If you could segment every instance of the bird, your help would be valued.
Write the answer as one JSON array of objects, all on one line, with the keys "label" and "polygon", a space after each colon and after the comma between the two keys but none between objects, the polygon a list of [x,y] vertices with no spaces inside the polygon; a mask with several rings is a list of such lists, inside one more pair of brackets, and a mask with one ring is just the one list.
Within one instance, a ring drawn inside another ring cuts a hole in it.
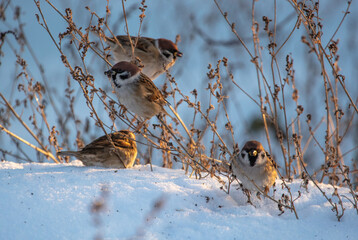
[{"label": "bird", "polygon": [[131,41],[133,45],[134,49],[134,57],[138,57],[142,65],[144,66],[142,70],[143,74],[147,75],[152,81],[174,65],[178,57],[182,57],[183,53],[179,51],[177,45],[170,40],[163,38],[156,39],[145,37],[132,37],[130,42],[128,35],[122,35],[115,38],[105,36],[104,39],[108,43],[113,54],[113,57],[116,62],[125,61],[129,61],[133,60],[132,53]]},{"label": "bird", "polygon": [[144,118],[144,121],[136,127],[136,133],[143,126],[145,122],[156,115],[158,119],[170,133],[178,144],[182,146],[182,145],[175,135],[162,119],[163,114],[175,120],[164,108],[165,105],[169,107],[188,135],[192,144],[196,145],[190,133],[181,118],[165,99],[161,92],[151,80],[149,77],[142,73],[139,67],[132,63],[125,61],[117,62],[110,70],[104,72],[111,80],[112,86],[120,102],[125,108],[138,115],[139,117]]},{"label": "bird", "polygon": [[245,189],[252,191],[258,192],[258,190],[251,180],[253,180],[258,187],[266,194],[270,191],[269,190],[274,184],[277,177],[276,165],[274,162],[265,150],[260,142],[253,140],[246,142],[241,151],[234,158],[232,162],[232,171],[234,175],[238,178]]},{"label": "bird", "polygon": [[169,115],[163,107],[168,104],[161,92],[149,78],[149,77],[142,73],[139,67],[132,63],[126,61],[122,61],[117,63],[109,70],[104,73],[111,79],[112,85],[120,102],[125,108],[143,118],[146,120],[162,113]]},{"label": "bird", "polygon": [[98,138],[87,145],[80,151],[63,151],[57,152],[57,156],[73,156],[77,158],[82,161],[85,166],[95,166],[111,168],[131,168],[133,165],[137,155],[137,148],[134,133],[128,130],[122,130],[109,134],[109,136],[113,142],[115,147],[109,142],[107,136],[105,135]]}]

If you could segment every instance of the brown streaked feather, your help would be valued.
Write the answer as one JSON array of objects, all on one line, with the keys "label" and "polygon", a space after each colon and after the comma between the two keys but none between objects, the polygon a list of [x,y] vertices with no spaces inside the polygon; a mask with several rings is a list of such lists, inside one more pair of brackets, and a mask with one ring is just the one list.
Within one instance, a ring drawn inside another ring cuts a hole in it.
[{"label": "brown streaked feather", "polygon": [[268,191],[270,187],[274,184],[278,174],[277,173],[275,165],[269,159],[265,166],[265,168],[264,170],[267,175],[267,179],[266,183],[264,187],[265,187],[265,193],[267,194]]},{"label": "brown streaked feather", "polygon": [[135,135],[131,132],[127,130],[124,130],[109,134],[115,146],[114,148],[108,140],[106,135],[98,138],[89,144],[85,146],[82,150],[78,151],[68,151],[58,152],[57,154],[61,156],[74,156],[83,162],[84,165],[89,166],[97,166],[106,167],[123,168],[132,167],[134,163],[137,153],[137,149],[135,139]]},{"label": "brown streaked feather", "polygon": [[146,97],[145,95],[146,99],[147,99],[152,102],[155,102],[162,106],[168,103],[165,99],[161,92],[151,80],[145,75],[141,73],[141,77],[140,77],[138,82],[140,86],[141,85],[144,86],[148,93]]},{"label": "brown streaked feather", "polygon": [[[123,134],[119,131],[108,135],[111,137],[111,138],[113,142],[116,147],[122,147],[124,146],[120,144],[124,143],[125,145],[125,147],[131,147],[130,139],[126,138],[129,137],[128,134]],[[89,144],[85,146],[82,150],[87,150],[91,148],[93,149],[100,148],[108,147],[109,145],[110,144],[106,135],[105,135],[96,139]]]},{"label": "brown streaked feather", "polygon": [[[133,37],[131,36],[132,43],[134,44],[137,42],[136,46],[135,46],[137,49],[147,53],[154,50],[154,51],[158,51],[155,47],[155,39],[150,38],[146,37],[140,37],[139,40],[137,37]],[[119,43],[125,46],[130,47],[131,47],[131,45],[129,39],[127,35],[120,35],[116,37]],[[106,40],[114,44],[117,44],[117,42],[114,38],[106,37],[105,38]]]}]

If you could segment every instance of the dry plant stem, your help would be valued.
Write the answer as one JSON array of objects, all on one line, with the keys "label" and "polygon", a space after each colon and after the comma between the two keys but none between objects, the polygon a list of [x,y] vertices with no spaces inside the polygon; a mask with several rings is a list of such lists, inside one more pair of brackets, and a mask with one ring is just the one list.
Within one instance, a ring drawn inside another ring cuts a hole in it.
[{"label": "dry plant stem", "polygon": [[277,170],[278,176],[279,176],[282,182],[282,183],[287,190],[290,196],[290,200],[292,209],[291,209],[294,213],[296,217],[296,219],[298,219],[298,215],[296,210],[295,207],[294,202],[296,199],[297,201],[298,197],[294,200],[293,197],[290,187],[289,187],[284,179],[284,178],[278,169]]},{"label": "dry plant stem", "polygon": [[4,131],[11,136],[15,138],[24,143],[33,148],[37,151],[43,154],[47,157],[51,158],[54,162],[59,163],[61,163],[51,154],[53,153],[44,150],[40,148],[39,148],[32,144],[20,137],[6,129],[5,127],[0,124],[0,129]]},{"label": "dry plant stem", "polygon": [[[50,89],[48,83],[47,79],[45,76],[43,67],[40,63],[34,52],[27,39],[26,34],[23,34],[22,36],[28,49],[38,68],[42,79],[46,89]],[[56,105],[51,94],[50,95],[48,91],[46,91],[47,96],[57,116],[60,116],[60,111],[58,110]],[[19,26],[22,32],[24,33],[23,27],[24,25],[19,23]]]},{"label": "dry plant stem", "polygon": [[[354,118],[355,117],[357,116],[354,114],[352,114],[350,120],[348,122],[350,123],[348,123],[346,128],[343,134],[342,135],[342,139],[345,138],[345,137],[349,131],[350,128],[352,127]],[[357,98],[356,103],[357,105],[358,100]]]},{"label": "dry plant stem", "polygon": [[136,41],[134,45],[136,47],[140,37],[140,33],[142,28],[143,22],[144,21],[146,8],[148,6],[145,6],[145,0],[142,0],[141,5],[143,6],[138,8],[142,11],[142,14],[138,17],[140,18],[140,22],[138,30],[137,37]]},{"label": "dry plant stem", "polygon": [[[20,160],[27,162],[31,162],[29,163],[33,162],[25,153],[25,157],[27,158],[25,158],[21,156],[8,151],[0,148],[0,152],[4,155],[8,155],[13,157],[19,160]],[[15,142],[17,141],[15,139],[11,139]],[[21,153],[23,153],[22,151]]]},{"label": "dry plant stem", "polygon": [[[72,24],[56,7],[48,0],[44,0],[65,20],[70,26],[71,26],[76,33],[80,35],[82,41],[86,41],[83,36],[81,32],[74,26],[72,26]],[[94,48],[90,45],[89,44],[89,48],[92,50],[101,58],[110,66],[112,66],[112,64],[105,58]],[[40,9],[40,5],[39,1],[34,0],[35,4],[37,5],[38,9]],[[56,43],[56,47],[57,47],[59,51],[60,49],[52,35],[51,36],[51,37],[54,43]],[[41,16],[43,20],[47,27],[47,24],[41,11]],[[81,41],[76,38],[76,40]]]},{"label": "dry plant stem", "polygon": [[[289,138],[287,137],[286,140],[287,151],[287,155],[286,157],[284,146],[282,140],[283,139],[280,139],[281,151],[282,151],[286,167],[286,174],[290,179],[291,177],[291,161],[290,163],[291,157],[291,152]],[[284,89],[285,86],[282,80],[281,76],[279,76],[280,83],[281,87],[281,95],[282,99],[283,111],[285,126],[286,136],[288,136],[289,136],[289,130],[287,118],[286,106],[286,102],[285,98]],[[279,74],[279,69],[276,57],[273,57],[271,63],[272,73],[273,71],[273,60],[276,64],[276,67],[278,71]],[[276,117],[274,122],[275,124],[276,130],[276,134],[279,131],[278,126],[276,119],[278,119],[276,113]],[[275,104],[275,108],[276,110],[276,106]]]},{"label": "dry plant stem", "polygon": [[[331,67],[334,76],[339,82],[341,86],[349,100],[354,109],[355,109],[356,113],[358,113],[358,109],[356,105],[350,95],[342,80],[340,75],[336,72],[334,65],[331,61],[328,55],[323,47],[321,42],[320,39],[316,42],[310,37],[311,44],[315,46],[316,44],[327,60]],[[307,24],[308,25],[304,24],[304,28],[305,27],[307,32],[312,31],[314,35],[317,35],[315,29],[305,15],[302,8],[300,8],[300,7],[296,1],[292,0],[288,1],[293,5],[295,9],[305,20]]]},{"label": "dry plant stem", "polygon": [[[340,145],[341,140],[340,142],[339,137],[339,121],[340,120],[336,119],[336,129],[334,129],[334,127],[333,120],[331,115],[329,115],[330,119],[330,123],[329,126],[332,133],[333,135],[335,131],[336,132],[335,137],[336,135],[335,143],[336,141],[336,145],[335,146],[337,150],[336,149],[336,154],[335,159],[336,157],[337,161],[340,161],[343,166],[344,164],[343,158]],[[332,141],[333,143],[333,140]]]},{"label": "dry plant stem", "polygon": [[348,1],[348,3],[346,11],[345,11],[343,16],[336,30],[330,39],[327,43],[326,47],[323,49],[326,49],[329,45],[330,43],[333,39],[337,33],[338,31],[341,27],[346,17],[350,12],[349,11],[350,5],[351,7],[352,0]]},{"label": "dry plant stem", "polygon": [[[87,91],[84,87],[82,83],[79,81],[77,81],[79,84],[82,90],[87,101],[87,104],[89,104],[90,109],[95,116],[95,118],[98,123],[107,137],[108,140],[112,146],[116,149],[114,144],[111,138],[107,133],[101,120],[97,114],[91,100],[88,95]],[[39,11],[41,15],[41,17],[44,23],[44,25],[42,25],[48,33],[59,51],[61,54],[62,60],[67,67],[68,67],[71,73],[72,73],[76,72],[74,70],[68,61],[61,49],[56,42],[53,37],[52,34],[49,29],[44,17],[39,3],[34,0]],[[124,167],[125,165],[122,160],[119,156],[117,152],[118,151],[114,151],[115,155],[116,153],[119,159],[122,163]],[[46,0],[51,6],[53,6],[48,2],[50,1]]]},{"label": "dry plant stem", "polygon": [[[108,25],[107,21],[108,15],[107,13],[106,18],[106,22],[105,20],[104,24],[111,34],[111,35],[115,41],[117,45],[121,47],[122,51],[126,52],[122,45],[118,40],[116,37],[116,36],[112,31]],[[97,15],[98,14],[92,11],[88,8],[87,10],[92,14],[90,15],[93,15],[97,17],[97,19],[99,19],[101,18]],[[100,38],[101,39],[102,39],[101,35],[101,31],[102,33],[103,31],[101,28],[98,33],[98,34]],[[103,44],[101,40],[102,45],[103,47]],[[99,54],[96,51],[97,55]],[[108,5],[108,2],[107,3]]]},{"label": "dry plant stem", "polygon": [[227,17],[227,13],[224,13],[221,8],[217,1],[218,0],[214,0],[215,3],[217,7],[220,12],[224,17],[226,21],[230,26],[233,32],[243,46],[246,50],[250,56],[252,60],[253,58],[254,60],[254,56],[251,53],[247,47],[244,42],[238,34],[235,29],[235,25],[232,25],[228,19]]},{"label": "dry plant stem", "polygon": [[231,80],[234,85],[238,88],[248,97],[259,107],[260,107],[260,103],[259,103],[250,95],[243,89],[242,89],[234,79],[234,76],[231,74],[229,75]]},{"label": "dry plant stem", "polygon": [[[138,129],[138,133],[140,134],[148,141],[157,149],[167,151],[172,151],[172,149],[168,148],[164,148],[159,145],[148,137],[148,135],[144,133],[141,129]],[[137,127],[130,123],[127,123],[124,118],[117,114],[114,114],[119,118],[129,127],[133,130],[135,130]],[[164,140],[156,136],[148,129],[146,129],[146,133],[147,131],[150,135],[151,136],[159,140],[160,141],[164,141]],[[140,144],[149,146],[149,144],[144,143],[137,140],[135,141]],[[108,108],[109,108],[106,102],[101,99],[103,104]],[[173,153],[171,154],[173,155],[180,156]],[[166,142],[167,145],[170,142]],[[132,115],[134,118],[136,117]],[[136,120],[140,121],[139,119]]]},{"label": "dry plant stem", "polygon": [[226,149],[228,154],[229,154],[232,159],[233,155],[228,148],[218,132],[217,131],[215,125],[214,127],[210,120],[200,109],[196,108],[196,109],[205,119],[210,126],[213,131],[219,139],[223,145]]},{"label": "dry plant stem", "polygon": [[298,24],[300,21],[300,17],[298,17],[296,22],[293,28],[290,33],[282,44],[276,51],[277,52],[274,52],[272,56],[276,59],[277,54],[281,51],[282,47],[284,47],[288,41],[291,37],[293,33],[294,33],[297,28]]},{"label": "dry plant stem", "polygon": [[[259,89],[260,104],[260,108],[265,128],[265,132],[269,147],[270,153],[272,153],[271,143],[268,128],[267,121],[265,115],[263,100],[261,93],[260,74],[261,73],[264,88],[267,96],[269,90],[271,97],[273,101],[273,109],[270,102],[268,100],[268,104],[272,113],[274,117],[272,119],[275,129],[277,136],[279,136],[280,131],[277,120],[278,118],[277,105],[279,99],[273,95],[263,73],[261,49],[257,32],[256,25],[257,24],[254,18],[255,0],[252,3],[252,27],[254,47],[255,54],[255,58],[260,60],[261,65],[259,67],[257,59],[255,62]],[[285,100],[282,81],[280,73],[276,59],[272,52],[271,69],[272,75],[273,85],[276,86],[274,70],[273,64],[275,61],[277,68],[281,85],[281,92],[283,99],[283,113],[285,120],[286,132],[286,136],[288,136],[287,119],[285,104]],[[286,151],[282,139],[278,137],[280,144],[284,159],[286,176],[291,177],[291,172],[290,161],[287,161],[287,158],[290,159],[290,146],[288,137],[287,140],[287,157],[286,156]],[[270,40],[270,44],[275,47],[276,43],[271,41],[271,37],[268,36]],[[276,12],[276,3],[275,5],[275,14]],[[272,51],[274,52],[274,47],[273,47]]]},{"label": "dry plant stem", "polygon": [[[156,149],[164,151],[168,151],[171,152],[171,156],[172,155],[179,157],[180,157],[180,154],[173,153],[173,149],[172,149],[168,147],[164,148],[159,145],[148,137],[146,134],[139,130],[138,129],[138,133],[144,137],[147,141],[151,143],[151,145],[149,144],[144,143],[137,140],[135,141],[139,144],[148,146],[153,147],[153,145]],[[166,140],[160,139],[158,138],[159,141],[164,141],[168,146],[169,142],[165,141]],[[156,136],[151,133],[152,136],[157,138]]]},{"label": "dry plant stem", "polygon": [[[184,151],[186,156],[193,161],[193,163],[197,164],[198,165],[208,173],[210,173],[210,171],[204,166],[199,162],[195,160],[195,156],[194,156],[187,151],[187,150],[180,142],[176,137],[174,133],[172,131],[164,122],[160,117],[157,117],[158,119],[169,132]],[[213,176],[217,178],[219,180],[221,180],[220,177],[219,177],[214,174]],[[190,166],[194,169],[195,169],[191,164]],[[179,149],[175,149],[179,152],[180,152]]]},{"label": "dry plant stem", "polygon": [[[329,203],[332,207],[332,210],[336,211],[337,218],[339,215],[338,210],[335,205],[330,198],[328,198],[325,192],[321,189],[308,171],[306,167],[305,168],[304,160],[303,162],[301,152],[298,151],[298,157],[304,170],[304,171],[307,175],[311,181],[317,188]],[[296,141],[295,144],[296,145],[297,145]],[[298,147],[297,149],[299,149]],[[338,219],[339,221],[339,218]]]},{"label": "dry plant stem", "polygon": [[[252,60],[251,60],[254,64],[256,68],[260,73],[262,77],[263,81],[268,88],[268,90],[273,100],[274,98],[273,94],[271,90],[264,74],[263,71],[262,67],[260,67],[256,57],[254,57],[248,49],[247,47],[236,31],[234,23],[230,23],[229,19],[228,21],[227,13],[224,13],[221,9],[217,1],[218,0],[214,0],[215,3],[218,9],[225,19],[228,24],[231,28],[232,31],[237,38],[244,47],[250,56]],[[275,123],[276,128],[277,130],[277,123]],[[283,151],[283,146],[281,146],[281,147]],[[272,109],[270,105],[271,110],[272,112]],[[285,162],[287,162],[286,160]]]},{"label": "dry plant stem", "polygon": [[[282,80],[282,78],[280,72],[279,64],[278,64],[276,56],[274,46],[272,50],[271,69],[272,73],[274,73],[274,63],[275,63],[278,74],[279,82],[280,80],[281,92],[283,113],[285,125],[286,136],[290,136],[289,135],[289,128],[287,119],[286,102],[285,96],[284,92],[285,84]],[[293,177],[291,175],[291,151],[289,138],[287,137],[286,140],[287,152],[286,151],[282,140],[280,137],[279,140],[284,159],[286,170],[286,174],[289,178]],[[277,123],[276,119],[278,119],[276,109],[276,103],[275,105],[275,115],[274,122],[276,130],[276,134],[279,133],[278,123]],[[276,45],[275,41],[273,45]],[[274,98],[275,104],[276,102]],[[285,153],[287,153],[287,156],[286,155]],[[274,80],[274,75],[273,78]],[[297,101],[296,104],[297,106]]]},{"label": "dry plant stem", "polygon": [[158,119],[162,124],[168,131],[173,137],[175,140],[185,152],[188,156],[188,157],[192,159],[193,157],[194,159],[194,156],[188,152],[186,148],[182,145],[179,139],[178,140],[176,136],[173,132],[161,118],[160,116],[157,116]]},{"label": "dry plant stem", "polygon": [[[260,103],[260,107],[262,119],[264,123],[265,129],[266,138],[268,143],[269,149],[270,154],[272,154],[272,150],[270,140],[266,119],[264,111],[264,107],[262,93],[261,86],[259,69],[257,68],[256,67],[256,72],[258,84],[258,88]],[[256,29],[256,22],[254,18],[255,10],[255,1],[253,0],[252,3],[252,14],[251,12],[252,18],[252,26],[251,28],[253,36],[254,51],[255,57],[256,59],[260,59],[261,64],[260,68],[262,68],[262,64],[261,53],[259,58],[257,51],[258,52],[260,47],[259,40]]]},{"label": "dry plant stem", "polygon": [[[298,171],[293,173],[295,173],[300,176],[301,176],[302,171],[301,169],[300,162],[298,158],[296,158],[296,163],[297,169],[296,171]],[[291,127],[292,131],[292,135],[296,135],[295,134],[299,136],[301,136],[297,133],[296,132],[295,126],[295,122],[293,119],[291,125],[293,126]],[[298,150],[296,150],[296,152],[299,151],[304,152],[300,149]],[[293,168],[295,167],[293,166],[292,166]],[[293,170],[295,171],[295,169]],[[303,156],[303,153],[302,154]]]},{"label": "dry plant stem", "polygon": [[[323,116],[321,120],[313,130],[309,129],[310,133],[310,135],[302,151],[303,156],[304,155],[312,139],[315,138],[314,135],[315,133],[323,122],[324,121],[324,117]],[[320,144],[319,146],[321,149],[324,154],[324,149],[320,147]],[[317,139],[314,140],[317,142]]]},{"label": "dry plant stem", "polygon": [[[325,91],[325,95],[326,113],[326,123],[327,121],[326,127],[325,146],[325,163],[328,162],[329,158],[328,153],[329,146],[329,142],[330,128],[329,129],[330,121],[330,116],[329,118],[330,113],[329,98],[328,94],[328,90],[326,74],[323,74],[324,85]],[[324,69],[324,65],[323,61],[319,61],[321,62],[321,68]],[[323,173],[321,181],[322,182],[325,175]]]},{"label": "dry plant stem", "polygon": [[[237,33],[233,24],[230,23],[227,17],[227,13],[223,13],[223,12],[218,4],[216,0],[214,0],[214,1],[222,15],[223,15],[225,19],[230,26],[232,31],[236,36],[242,44],[249,54],[252,60],[252,61],[255,65],[257,70],[258,75],[258,80],[261,73],[262,79],[263,77],[264,86],[267,86],[271,96],[273,100],[274,99],[273,95],[270,89],[265,77],[263,73],[262,67],[259,66],[257,59],[257,57],[253,57],[253,56],[248,49]],[[283,181],[291,197],[291,201],[292,207],[286,206],[285,206],[293,211],[298,220],[298,216],[293,203],[291,191],[284,181]],[[223,141],[222,140],[211,123],[204,114],[201,113],[206,119],[221,141]],[[255,36],[254,26],[253,25],[254,40],[255,50],[255,54],[256,52],[256,48],[258,45],[258,40]],[[247,177],[244,172],[245,176],[252,181],[252,182],[260,192],[267,196],[251,179]],[[261,104],[260,104],[263,117],[265,116],[263,111],[263,107],[262,96],[261,99]],[[272,198],[269,198],[279,204],[283,204],[281,203],[280,203],[276,200]],[[234,160],[232,164],[236,164]],[[267,118],[262,119],[265,121],[266,119]],[[242,169],[239,166],[238,169]],[[271,110],[272,112],[272,109],[270,105]],[[277,126],[277,123],[274,125]],[[267,126],[266,124],[266,128],[267,130]],[[260,93],[261,95],[261,90]],[[277,118],[277,113],[276,116]]]},{"label": "dry plant stem", "polygon": [[134,50],[134,46],[130,35],[128,25],[125,9],[124,4],[124,0],[122,0],[122,6],[125,22],[126,30],[128,38],[130,42],[132,53],[132,59],[135,60]]},{"label": "dry plant stem", "polygon": [[179,115],[169,103],[168,106],[171,110],[175,116],[179,121],[187,134],[190,139],[190,143],[194,145],[194,146],[196,145],[195,142],[192,137],[189,131],[186,126],[182,120]]},{"label": "dry plant stem", "polygon": [[[235,147],[236,143],[235,141],[233,127],[231,126],[231,122],[229,118],[229,114],[228,113],[227,108],[224,101],[222,101],[223,108],[225,113],[225,116],[228,121],[228,123],[230,123],[230,131],[232,138],[233,144]],[[227,65],[226,64],[225,68],[228,75],[230,75]],[[220,94],[223,95],[222,93],[222,89],[220,89]]]},{"label": "dry plant stem", "polygon": [[[227,109],[225,104],[223,100],[222,104],[225,114],[225,116],[228,121],[229,124],[230,122],[230,126],[231,126],[231,123]],[[236,144],[236,142],[235,141],[233,128],[231,127],[230,127],[230,131],[234,147]]]},{"label": "dry plant stem", "polygon": [[339,165],[338,167],[344,177],[347,182],[348,187],[350,191],[350,193],[353,199],[353,201],[351,200],[347,197],[345,198],[347,199],[351,202],[354,208],[356,209],[358,215],[358,196],[354,190],[349,178],[348,173],[346,173],[342,167],[342,165]]},{"label": "dry plant stem", "polygon": [[[38,138],[27,125],[16,112],[12,106],[2,94],[1,92],[0,95],[0,96],[6,104],[7,106],[11,111],[14,115],[20,122],[31,135],[38,143],[42,148],[42,149],[46,149],[46,148]],[[55,162],[59,162],[58,161],[49,151],[49,155],[53,157],[50,158],[54,159]]]},{"label": "dry plant stem", "polygon": [[[238,34],[236,30],[235,29],[235,23],[230,23],[229,19],[228,21],[228,16],[226,12],[224,13],[220,7],[220,6],[217,1],[218,0],[214,0],[215,3],[218,9],[223,16],[228,25],[230,26],[231,30],[243,46],[249,55],[251,59],[251,61],[259,71],[266,85],[269,87],[269,85],[263,72],[263,70],[259,65],[256,57],[254,57],[245,44],[242,39]],[[272,98],[273,98],[273,94],[270,88],[268,89]]]},{"label": "dry plant stem", "polygon": [[[168,103],[167,105],[173,113],[180,123],[184,129],[190,139],[190,143],[195,147],[195,142],[192,137],[188,129],[183,121],[179,115],[173,107]],[[168,69],[166,69],[167,78],[170,79],[171,77],[170,73]],[[173,96],[174,103],[176,102],[175,99],[175,90],[172,96]],[[172,82],[170,81],[169,80],[171,88],[173,89]],[[177,87],[176,81],[175,84]],[[175,107],[175,104],[174,105]]]},{"label": "dry plant stem", "polygon": [[33,96],[34,96],[34,100],[35,98],[37,105],[38,103],[38,108],[36,108],[41,110],[39,110],[43,120],[44,120],[46,127],[49,133],[50,133],[51,130],[50,129],[49,123],[48,123],[46,115],[43,107],[40,106],[44,106],[40,103],[38,96],[37,98],[36,92]]}]

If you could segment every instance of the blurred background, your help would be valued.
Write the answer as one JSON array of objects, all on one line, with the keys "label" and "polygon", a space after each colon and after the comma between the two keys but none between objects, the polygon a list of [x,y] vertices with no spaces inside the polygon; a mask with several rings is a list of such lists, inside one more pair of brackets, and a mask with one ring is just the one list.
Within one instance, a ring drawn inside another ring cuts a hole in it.
[{"label": "blurred background", "polygon": [[[240,148],[246,141],[253,139],[261,141],[266,149],[269,149],[260,108],[254,101],[260,102],[258,80],[262,81],[250,56],[233,32],[213,1],[172,1],[159,0],[145,2],[146,8],[140,35],[155,38],[166,38],[174,41],[179,34],[178,48],[184,54],[169,71],[175,79],[180,90],[194,101],[190,92],[196,89],[203,109],[208,108],[210,99],[208,83],[213,81],[208,78],[209,64],[214,68],[220,59],[227,58],[229,73],[221,66],[221,81],[227,109],[234,131],[234,143],[229,130],[224,129],[227,120],[222,109],[212,111],[210,116],[217,119],[217,128],[228,146],[232,147],[236,142]],[[57,140],[61,148],[76,150],[79,145],[79,139],[86,144],[104,134],[92,118],[79,84],[72,79],[47,31],[39,23],[35,15],[40,13],[34,1],[2,0],[0,7],[0,28],[2,33],[12,31],[17,34],[2,34],[0,50],[0,93],[11,103],[15,110],[40,139],[49,145],[49,129],[58,131]],[[285,134],[285,120],[289,128],[287,137],[291,140],[293,133],[301,133],[305,161],[312,171],[318,170],[325,162],[325,155],[320,148],[325,146],[327,126],[326,98],[321,63],[302,40],[302,36],[308,36],[302,21],[298,28],[294,30],[298,15],[290,1],[245,1],[225,0],[218,3],[231,22],[235,23],[235,29],[251,53],[255,53],[252,29],[254,19],[258,32],[260,48],[256,49],[263,72],[273,92],[273,79],[287,78],[286,63],[287,56],[292,59],[294,74],[294,86],[291,80],[283,90],[285,97],[284,108],[277,107],[277,122]],[[358,91],[357,40],[358,4],[354,2],[328,0],[319,2],[319,17],[322,27],[321,43],[325,48],[334,34],[333,40],[338,42],[338,59],[339,71],[345,78],[344,82],[353,100],[357,104]],[[337,131],[343,136],[340,148],[344,163],[352,167],[357,159],[358,134],[357,116],[341,86],[334,80],[331,69],[329,74],[334,85],[341,111],[340,127]],[[87,28],[91,24],[97,25],[97,19],[92,19],[87,7],[101,17],[106,17],[106,1],[81,1],[51,0],[52,4],[64,14],[66,8],[72,8],[73,19],[77,27]],[[0,143],[1,159],[20,162],[33,161],[50,161],[33,149],[0,131]],[[103,73],[109,66],[89,49],[85,61],[88,71],[94,78],[95,86],[111,93],[110,83]],[[8,109],[4,100],[0,98],[0,124],[36,146],[36,142]],[[67,23],[46,1],[39,1],[45,19],[57,43],[58,35],[66,31]],[[121,1],[109,1],[110,14],[108,20],[111,30],[118,35],[127,34]],[[138,35],[141,1],[124,1],[130,35]],[[61,41],[63,49],[72,65],[84,66],[69,37]],[[284,166],[282,151],[273,125],[269,125],[272,153],[280,166]],[[270,41],[265,26],[264,16],[271,20],[268,29],[275,32],[276,50],[283,45],[276,57],[278,62],[272,62],[269,45]],[[193,122],[194,110],[182,103],[177,111],[187,125]],[[95,106],[102,120],[108,125],[112,124],[101,102],[95,99]],[[35,87],[36,81],[42,85],[41,98],[29,98],[29,89]],[[153,151],[153,163],[161,165],[161,152]],[[41,101],[47,122],[42,119],[35,101]],[[209,132],[203,140],[203,145],[210,149],[212,136]],[[164,74],[154,81],[159,88],[168,80]],[[306,119],[308,114],[312,115],[310,125],[314,131],[315,140],[311,137]],[[197,129],[205,125],[205,121],[199,117],[195,120]],[[304,108],[297,123],[297,103]],[[140,159],[147,151],[147,147],[139,145]],[[99,42],[97,35],[89,34],[90,41]],[[127,128],[122,122],[116,121],[118,129]],[[336,33],[349,5],[349,13]],[[267,112],[271,114],[269,104],[264,102]],[[230,73],[238,85],[240,89],[230,80]],[[315,5],[313,1],[305,1],[309,5]],[[55,154],[55,149],[51,146],[47,147]],[[294,92],[295,88],[298,92],[298,101]],[[283,104],[281,92],[278,97]],[[150,123],[159,123],[153,118]]]}]

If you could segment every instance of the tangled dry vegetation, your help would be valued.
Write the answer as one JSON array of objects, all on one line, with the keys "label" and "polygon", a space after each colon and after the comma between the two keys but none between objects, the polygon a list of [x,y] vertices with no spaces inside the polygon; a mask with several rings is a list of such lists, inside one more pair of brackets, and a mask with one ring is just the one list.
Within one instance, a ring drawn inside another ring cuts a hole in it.
[{"label": "tangled dry vegetation", "polygon": [[[152,163],[152,156],[162,156],[161,163],[163,167],[171,168],[175,162],[180,162],[186,173],[195,178],[214,177],[223,184],[223,190],[228,192],[233,181],[229,168],[231,160],[240,149],[235,133],[237,128],[232,121],[235,117],[228,108],[237,103],[229,97],[229,92],[239,92],[256,105],[257,120],[267,139],[268,153],[274,153],[282,185],[288,194],[277,197],[266,196],[278,204],[280,211],[290,210],[298,217],[294,202],[302,193],[292,193],[288,183],[293,179],[301,178],[303,187],[311,180],[318,189],[321,182],[332,184],[334,193],[322,192],[339,221],[344,214],[342,197],[347,198],[358,212],[357,186],[358,170],[352,161],[344,157],[358,147],[342,153],[341,145],[357,123],[357,98],[345,83],[345,77],[340,70],[338,41],[336,34],[349,13],[350,1],[337,29],[328,42],[322,43],[323,27],[321,22],[319,2],[289,0],[291,7],[295,12],[296,23],[284,38],[277,42],[277,29],[276,14],[280,14],[274,8],[274,19],[265,16],[260,19],[255,15],[256,4],[265,4],[252,1],[251,40],[244,41],[237,29],[231,15],[222,9],[229,8],[215,0],[216,10],[226,22],[227,29],[233,33],[232,43],[241,45],[255,68],[256,76],[257,95],[250,95],[243,84],[238,82],[233,67],[235,59],[221,58],[214,64],[209,64],[206,83],[188,92],[181,90],[176,79],[168,70],[165,83],[161,87],[163,94],[177,112],[183,104],[192,120],[186,123],[189,129],[191,141],[178,122],[171,119],[163,119],[168,128],[156,121],[147,122],[136,134],[142,164]],[[0,50],[8,46],[17,57],[17,74],[14,81],[19,97],[9,99],[0,91],[1,112],[0,121],[1,135],[7,134],[11,136],[11,143],[17,146],[17,152],[8,151],[3,144],[0,150],[4,160],[13,155],[17,160],[32,161],[26,150],[28,144],[37,151],[37,159],[40,163],[46,159],[59,163],[69,159],[58,159],[54,153],[72,145],[71,132],[76,131],[76,144],[79,149],[84,146],[83,138],[94,128],[100,128],[105,135],[114,131],[119,127],[134,130],[141,121],[123,108],[113,96],[106,78],[96,80],[89,62],[101,62],[106,70],[112,66],[110,51],[105,42],[93,33],[112,35],[118,34],[111,30],[109,1],[105,6],[107,15],[101,16],[87,7],[89,21],[87,27],[79,27],[70,8],[60,9],[51,0],[33,1],[37,8],[36,19],[48,34],[58,52],[65,67],[71,76],[67,78],[67,87],[58,106],[52,80],[45,75],[41,61],[37,59],[24,31],[20,6],[9,11],[9,1],[1,3],[0,20],[5,23],[10,16],[18,23],[16,28],[1,32]],[[320,84],[324,90],[325,100],[319,104],[325,116],[318,123],[311,125],[312,113],[306,112],[304,103],[299,102],[305,97],[305,92],[300,90],[296,84],[294,60],[290,52],[282,53],[284,47],[297,29],[304,30],[301,40],[302,51],[307,51],[320,68]],[[144,0],[135,8],[127,8],[123,0],[121,20],[126,21],[126,33],[131,29],[127,22],[127,14],[139,14],[138,36],[140,36],[142,24],[145,20],[147,7]],[[67,26],[64,32],[52,32],[44,12],[43,4],[52,9]],[[312,171],[306,160],[307,148],[311,144],[317,145],[320,152],[318,161],[321,166],[317,171]],[[41,73],[41,79],[35,79],[17,47],[28,49]],[[86,122],[81,122],[74,106],[76,101],[82,102],[90,110]],[[12,129],[12,121],[19,121],[27,134],[16,134]],[[337,192],[340,185],[351,189],[351,196],[342,196]],[[216,44],[204,34],[198,24],[196,31],[209,44]],[[279,54],[286,56],[285,67],[276,59]],[[317,128],[325,128],[324,138],[316,135]],[[206,103],[200,102],[199,94],[206,96]],[[262,46],[261,38],[266,39],[268,45]],[[253,51],[247,46],[249,42],[253,47]],[[74,91],[79,86],[81,93]],[[181,42],[178,34],[176,42]],[[269,71],[263,68],[270,65]],[[100,114],[104,110],[107,115]]]}]

